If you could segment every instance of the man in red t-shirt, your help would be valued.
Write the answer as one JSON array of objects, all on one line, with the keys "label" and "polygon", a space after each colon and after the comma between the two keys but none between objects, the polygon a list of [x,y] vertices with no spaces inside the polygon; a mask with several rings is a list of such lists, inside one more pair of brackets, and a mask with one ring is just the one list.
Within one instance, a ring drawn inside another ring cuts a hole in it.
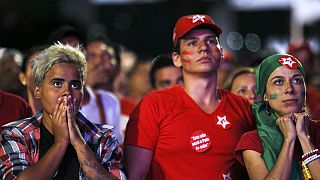
[{"label": "man in red t-shirt", "polygon": [[153,92],[146,95],[131,114],[127,127],[125,142],[125,153],[124,162],[127,169],[129,179],[240,179],[244,170],[234,157],[234,150],[241,135],[246,132],[255,128],[254,118],[248,101],[227,91],[217,88],[217,73],[222,55],[219,37],[222,31],[208,15],[187,15],[179,19],[175,27],[173,37],[174,50],[172,57],[174,64],[182,70],[184,84],[167,89]]}]

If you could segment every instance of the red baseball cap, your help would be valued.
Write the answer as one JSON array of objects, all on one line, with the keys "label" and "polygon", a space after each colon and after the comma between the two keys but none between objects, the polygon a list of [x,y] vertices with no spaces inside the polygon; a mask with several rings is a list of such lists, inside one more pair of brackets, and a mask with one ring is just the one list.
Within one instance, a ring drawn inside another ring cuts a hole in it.
[{"label": "red baseball cap", "polygon": [[188,32],[194,28],[199,27],[207,27],[211,29],[219,35],[223,32],[222,31],[221,29],[214,21],[209,15],[203,14],[192,14],[194,15],[189,15],[181,17],[177,22],[174,29],[173,34],[173,44],[175,48],[177,41],[177,40],[183,36]]}]

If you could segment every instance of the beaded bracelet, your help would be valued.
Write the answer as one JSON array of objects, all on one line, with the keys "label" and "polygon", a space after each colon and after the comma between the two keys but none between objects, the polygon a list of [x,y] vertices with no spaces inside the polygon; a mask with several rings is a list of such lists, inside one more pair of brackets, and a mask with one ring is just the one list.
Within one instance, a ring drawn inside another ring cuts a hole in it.
[{"label": "beaded bracelet", "polygon": [[315,149],[302,155],[302,159],[303,161],[307,158],[315,154],[318,154],[319,152],[319,150],[317,149]]},{"label": "beaded bracelet", "polygon": [[319,158],[320,158],[320,154],[315,154],[307,158],[303,161],[305,164],[306,165],[315,160]]}]

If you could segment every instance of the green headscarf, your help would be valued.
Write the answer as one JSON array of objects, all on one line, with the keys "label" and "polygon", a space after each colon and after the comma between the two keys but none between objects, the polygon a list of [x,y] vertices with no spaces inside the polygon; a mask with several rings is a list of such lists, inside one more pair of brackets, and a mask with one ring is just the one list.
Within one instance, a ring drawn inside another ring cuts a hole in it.
[{"label": "green headscarf", "polygon": [[[265,92],[267,82],[270,75],[277,67],[284,66],[291,69],[297,68],[302,74],[305,78],[305,73],[301,64],[296,58],[290,55],[286,54],[276,54],[270,56],[263,60],[256,70],[256,78],[257,96],[260,96],[262,100],[259,102],[255,102],[252,107],[257,121],[257,125],[258,133],[262,141],[263,150],[262,157],[269,171],[273,168],[282,147],[283,141],[283,136],[281,132],[276,123],[277,117],[274,111],[269,107],[268,107],[267,103],[263,101],[263,97]],[[302,179],[302,175],[300,167],[298,162],[294,157],[292,163],[291,179]]]}]

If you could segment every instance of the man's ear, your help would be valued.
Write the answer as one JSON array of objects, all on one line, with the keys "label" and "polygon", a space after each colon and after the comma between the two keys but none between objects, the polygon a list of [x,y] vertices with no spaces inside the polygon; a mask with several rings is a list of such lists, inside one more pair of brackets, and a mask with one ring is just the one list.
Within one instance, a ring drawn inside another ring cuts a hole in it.
[{"label": "man's ear", "polygon": [[179,53],[175,52],[173,52],[172,55],[172,59],[175,66],[180,68],[182,65],[181,61],[181,57]]},{"label": "man's ear", "polygon": [[22,85],[26,86],[26,75],[24,73],[20,72],[19,73],[19,79]]},{"label": "man's ear", "polygon": [[35,86],[34,89],[34,95],[36,99],[40,99],[40,87],[39,86]]}]

